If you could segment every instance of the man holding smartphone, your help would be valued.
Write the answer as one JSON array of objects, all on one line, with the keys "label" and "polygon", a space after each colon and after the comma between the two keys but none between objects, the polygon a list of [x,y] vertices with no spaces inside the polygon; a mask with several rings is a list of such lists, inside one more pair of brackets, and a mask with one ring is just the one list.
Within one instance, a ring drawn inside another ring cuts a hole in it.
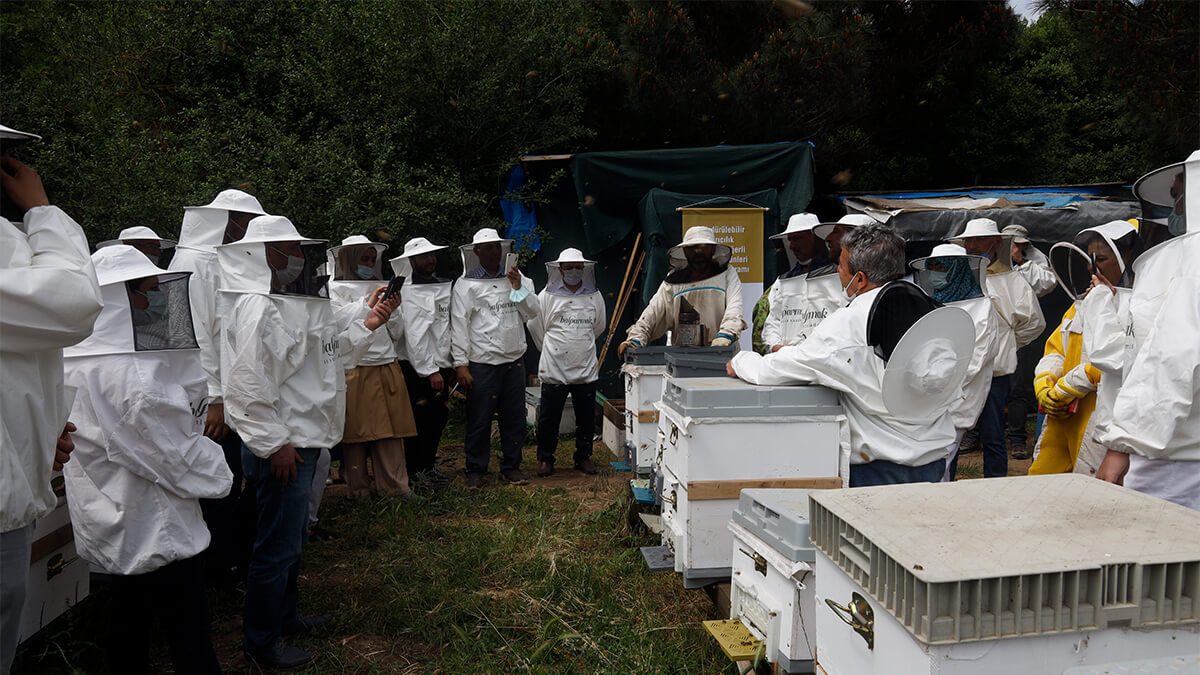
[{"label": "man holding smartphone", "polygon": [[525,323],[539,315],[539,301],[533,290],[533,282],[521,274],[514,264],[502,268],[501,261],[511,262],[512,240],[502,239],[493,228],[483,228],[476,232],[471,243],[461,246],[464,275],[453,288],[451,319],[451,354],[459,382],[468,393],[465,448],[468,487],[481,487],[489,463],[491,417],[498,413],[503,458],[500,467],[501,478],[510,483],[521,484],[527,481],[520,469],[521,450],[525,440],[524,398],[525,376],[523,357],[526,350]]}]

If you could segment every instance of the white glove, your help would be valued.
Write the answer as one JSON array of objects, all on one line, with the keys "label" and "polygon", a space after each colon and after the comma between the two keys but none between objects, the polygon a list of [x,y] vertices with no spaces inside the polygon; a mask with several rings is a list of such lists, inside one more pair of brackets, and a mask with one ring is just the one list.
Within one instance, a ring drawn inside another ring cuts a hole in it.
[{"label": "white glove", "polygon": [[716,337],[710,344],[711,346],[716,347],[722,347],[729,346],[732,342],[729,338],[725,337]]}]

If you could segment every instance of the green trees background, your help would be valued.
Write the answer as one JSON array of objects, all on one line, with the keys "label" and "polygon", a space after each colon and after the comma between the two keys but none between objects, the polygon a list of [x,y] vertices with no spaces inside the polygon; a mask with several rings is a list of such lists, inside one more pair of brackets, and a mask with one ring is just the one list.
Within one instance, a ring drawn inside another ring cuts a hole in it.
[{"label": "green trees background", "polygon": [[812,140],[818,161],[818,191],[1128,181],[1156,166],[1183,158],[1200,143],[1200,2],[1047,2],[1042,18],[1028,26],[1002,2],[538,2],[128,1],[116,2],[6,2],[0,5],[0,122],[44,135],[45,140],[21,152],[43,175],[52,198],[84,225],[94,243],[138,223],[175,235],[184,205],[206,204],[219,189],[238,186],[258,196],[269,211],[291,217],[304,232],[335,239],[357,231],[398,243],[418,233],[455,244],[479,226],[499,224],[499,204],[511,167],[524,154]]}]

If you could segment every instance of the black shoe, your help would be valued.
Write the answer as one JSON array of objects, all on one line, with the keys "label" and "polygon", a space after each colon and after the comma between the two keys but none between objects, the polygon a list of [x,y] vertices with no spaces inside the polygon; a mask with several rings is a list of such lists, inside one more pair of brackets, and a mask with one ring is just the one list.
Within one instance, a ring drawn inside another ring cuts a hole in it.
[{"label": "black shoe", "polygon": [[300,617],[294,622],[283,624],[281,631],[283,636],[288,637],[315,630],[323,626],[328,620],[328,615],[324,614],[313,615]]},{"label": "black shoe", "polygon": [[265,650],[257,651],[243,650],[244,654],[248,660],[260,666],[278,669],[296,669],[316,661],[316,654],[284,643],[280,641],[272,647]]},{"label": "black shoe", "polygon": [[575,463],[575,468],[583,473],[590,475],[594,475],[598,474],[598,470],[591,461],[589,458]]},{"label": "black shoe", "polygon": [[980,450],[979,437],[967,435],[962,440],[958,449],[959,454],[976,452]]},{"label": "black shoe", "polygon": [[1030,454],[1024,444],[1014,444],[1012,447],[1012,458],[1018,460],[1025,460],[1030,458]]},{"label": "black shoe", "polygon": [[481,488],[483,485],[483,474],[479,473],[467,473],[465,481],[465,485],[470,488]]},{"label": "black shoe", "polygon": [[553,474],[553,463],[542,461],[544,462],[540,462],[537,471],[537,475],[541,477],[547,477]]},{"label": "black shoe", "polygon": [[338,535],[331,531],[324,529],[318,524],[309,528],[308,533],[308,539],[311,541],[325,541],[338,539]]},{"label": "black shoe", "polygon": [[501,471],[500,474],[504,480],[511,484],[518,485],[523,485],[528,483],[526,476],[518,469],[513,469],[511,470]]}]

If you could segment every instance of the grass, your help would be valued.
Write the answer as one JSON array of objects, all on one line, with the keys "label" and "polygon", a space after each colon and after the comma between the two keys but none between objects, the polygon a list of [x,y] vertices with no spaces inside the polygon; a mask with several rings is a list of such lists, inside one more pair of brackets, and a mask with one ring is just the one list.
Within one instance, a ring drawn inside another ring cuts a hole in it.
[{"label": "grass", "polygon": [[[295,643],[320,654],[310,673],[736,673],[699,622],[717,616],[706,593],[684,590],[677,574],[647,572],[637,547],[658,544],[656,536],[628,531],[625,474],[605,473],[579,482],[582,487],[490,486],[472,492],[457,482],[425,503],[414,505],[390,499],[359,501],[331,497],[321,506],[322,525],[340,533],[340,539],[307,545],[300,584],[302,613],[329,613],[332,621],[321,633],[295,639]],[[60,673],[103,672],[106,593],[102,589],[22,649],[14,672]],[[227,672],[250,672],[240,655],[240,594],[212,592],[215,648]],[[164,673],[171,668],[162,639],[157,640],[154,660]],[[455,419],[446,440],[461,438],[461,422]],[[442,455],[461,457],[461,446],[450,446]],[[525,447],[527,473],[532,469],[533,449]],[[566,441],[559,452],[571,456]]]}]

